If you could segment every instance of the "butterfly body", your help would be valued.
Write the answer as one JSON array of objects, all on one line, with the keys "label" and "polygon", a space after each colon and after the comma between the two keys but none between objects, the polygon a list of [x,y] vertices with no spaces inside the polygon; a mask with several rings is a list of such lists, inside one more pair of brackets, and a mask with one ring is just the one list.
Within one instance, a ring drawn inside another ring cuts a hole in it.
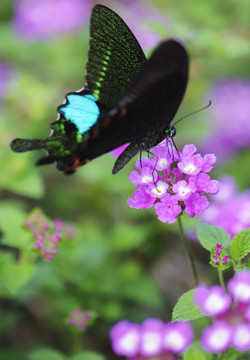
[{"label": "butterfly body", "polygon": [[48,156],[38,160],[38,165],[56,162],[57,168],[66,174],[70,174],[89,161],[127,143],[131,143],[118,158],[113,169],[113,173],[117,173],[139,151],[148,150],[163,140],[169,132],[169,128],[182,99],[186,88],[188,77],[188,57],[184,44],[174,39],[166,40],[159,45],[147,62],[139,44],[130,30],[120,17],[110,9],[97,4],[92,11],[90,30],[91,34],[89,56],[87,66],[85,87],[79,91],[67,94],[65,103],[57,108],[59,116],[56,122],[51,124],[52,135],[46,139],[25,140],[21,139],[14,140],[11,145],[12,149],[19,152],[36,149],[46,149]]}]

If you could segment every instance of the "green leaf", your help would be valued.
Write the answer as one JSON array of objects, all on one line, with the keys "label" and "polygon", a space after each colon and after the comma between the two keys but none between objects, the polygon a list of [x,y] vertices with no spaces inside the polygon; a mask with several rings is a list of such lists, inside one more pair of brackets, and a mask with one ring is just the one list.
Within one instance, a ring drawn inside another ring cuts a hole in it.
[{"label": "green leaf", "polygon": [[101,355],[94,352],[88,351],[82,351],[84,352],[80,352],[71,357],[70,356],[70,360],[105,360],[105,357]]},{"label": "green leaf", "polygon": [[210,353],[208,353],[199,346],[200,345],[196,343],[192,343],[189,347],[184,353],[184,357],[182,358],[185,360],[208,360],[212,359],[212,354]]},{"label": "green leaf", "polygon": [[233,237],[231,244],[231,255],[234,260],[240,260],[244,258],[250,251],[250,228],[243,230]]},{"label": "green leaf", "polygon": [[[231,348],[224,354],[223,359],[224,360],[238,360],[240,355],[241,355],[243,354],[239,352],[234,349]],[[243,358],[241,359],[243,360]]]},{"label": "green leaf", "polygon": [[216,245],[217,244],[230,244],[230,235],[224,230],[219,227],[210,224],[204,223],[199,223],[197,226],[197,237],[199,240],[201,244],[206,250],[211,251]]},{"label": "green leaf", "polygon": [[25,230],[23,226],[27,216],[23,211],[19,208],[17,203],[7,202],[8,201],[0,203],[0,231],[2,232],[3,236],[1,240],[2,244],[12,247],[15,247],[19,249],[25,249],[29,246],[30,237],[29,233]]},{"label": "green leaf", "polygon": [[190,321],[205,317],[200,310],[196,304],[195,304],[193,299],[195,290],[190,290],[181,296],[178,301],[173,310],[172,316],[172,320],[174,321],[178,321],[185,320]]},{"label": "green leaf", "polygon": [[36,270],[35,264],[27,263],[16,263],[12,255],[6,253],[1,255],[0,260],[0,295],[5,296],[14,296],[22,286],[24,286],[33,276]]},{"label": "green leaf", "polygon": [[44,348],[40,348],[31,352],[28,357],[28,360],[47,360],[45,359],[52,360],[66,360],[65,356],[59,352],[55,350],[51,349]]}]

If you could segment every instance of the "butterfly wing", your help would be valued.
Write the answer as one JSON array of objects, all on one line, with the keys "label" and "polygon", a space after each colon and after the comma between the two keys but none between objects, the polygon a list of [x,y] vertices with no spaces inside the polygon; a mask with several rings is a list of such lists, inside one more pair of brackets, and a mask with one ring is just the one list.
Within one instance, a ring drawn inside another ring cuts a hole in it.
[{"label": "butterfly wing", "polygon": [[[188,57],[186,49],[182,43],[174,39],[170,39],[163,42],[158,46],[141,71],[137,75],[128,85],[118,101],[116,107],[110,111],[104,119],[109,125],[99,127],[99,132],[97,137],[89,139],[87,148],[83,148],[79,147],[77,157],[80,162],[84,163],[107,152],[119,146],[129,142],[130,146],[119,156],[114,166],[113,173],[118,172],[139,150],[147,150],[161,141],[166,137],[166,132],[180,104],[186,89],[188,78]],[[64,172],[70,170],[71,163],[64,163]]]},{"label": "butterfly wing", "polygon": [[81,90],[67,95],[65,103],[58,108],[59,117],[56,122],[51,124],[52,133],[47,139],[15,139],[11,144],[12,151],[21,152],[30,150],[43,149],[47,151],[47,156],[38,161],[39,165],[53,162],[58,160],[62,163],[66,159],[70,158],[72,153],[74,153],[81,143],[85,143],[93,134],[98,127],[104,116],[115,104],[128,84],[144,66],[146,59],[144,54],[138,42],[123,20],[114,12],[110,9],[101,5],[96,5],[92,11],[90,23],[90,45],[86,70],[86,86]]},{"label": "butterfly wing", "polygon": [[90,45],[86,76],[86,84],[85,89],[95,96],[98,101],[110,109],[116,105],[119,98],[127,86],[132,80],[142,69],[146,63],[146,59],[141,47],[133,34],[121,17],[110,9],[101,5],[96,5],[93,9],[91,17],[90,30]]}]

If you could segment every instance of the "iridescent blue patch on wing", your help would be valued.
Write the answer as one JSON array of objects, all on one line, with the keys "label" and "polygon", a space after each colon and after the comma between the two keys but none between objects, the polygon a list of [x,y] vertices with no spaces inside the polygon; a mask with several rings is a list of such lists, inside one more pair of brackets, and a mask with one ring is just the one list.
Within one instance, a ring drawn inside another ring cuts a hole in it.
[{"label": "iridescent blue patch on wing", "polygon": [[68,104],[59,108],[59,112],[68,120],[75,124],[77,126],[79,133],[83,133],[89,130],[95,123],[100,115],[100,111],[98,106],[96,103],[97,99],[93,96],[89,94],[83,96],[76,94],[71,94],[66,96]]}]

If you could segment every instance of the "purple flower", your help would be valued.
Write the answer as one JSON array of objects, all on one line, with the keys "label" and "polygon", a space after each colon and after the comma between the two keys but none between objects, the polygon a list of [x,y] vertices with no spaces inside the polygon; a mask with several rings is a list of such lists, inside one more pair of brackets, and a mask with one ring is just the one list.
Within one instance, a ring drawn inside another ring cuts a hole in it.
[{"label": "purple flower", "polygon": [[212,86],[208,96],[212,100],[211,113],[212,111],[211,122],[211,130],[209,136],[205,139],[203,139],[201,146],[204,152],[210,151],[212,150],[218,154],[219,161],[224,161],[230,158],[231,155],[243,147],[249,148],[250,140],[250,124],[249,120],[250,116],[250,104],[249,100],[250,96],[250,82],[242,79],[238,79],[228,78],[220,81]]},{"label": "purple flower", "polygon": [[24,226],[28,228],[32,234],[33,237],[35,237],[39,236],[41,232],[45,232],[43,231],[49,229],[50,225],[49,220],[45,216],[41,210],[37,209],[33,210],[27,219],[24,224]]},{"label": "purple flower", "polygon": [[249,227],[250,227],[250,191],[249,189],[241,193],[237,193],[236,185],[234,179],[231,177],[227,176],[220,179],[220,190],[218,194],[214,195],[212,200],[211,200],[209,208],[202,214],[201,219],[204,221],[211,223],[220,227],[230,233],[231,237],[235,236],[238,232]]},{"label": "purple flower", "polygon": [[14,18],[13,21],[13,25],[18,34],[19,34],[24,38],[28,40],[40,40],[51,36],[69,32],[78,28],[88,21],[92,4],[91,0],[45,0],[18,0],[16,5]]},{"label": "purple flower", "polygon": [[229,291],[232,295],[234,299],[238,302],[246,303],[250,304],[250,271],[248,270],[242,270],[238,272],[237,272],[235,276],[228,283],[228,289]]},{"label": "purple flower", "polygon": [[172,189],[176,196],[174,197],[177,199],[181,201],[187,200],[191,195],[193,193],[196,191],[196,187],[195,183],[191,182],[189,184],[184,180],[182,180],[175,184],[174,184]]},{"label": "purple flower", "polygon": [[178,163],[178,167],[184,174],[191,175],[196,175],[202,170],[203,160],[201,155],[199,154],[188,157],[183,157],[181,162]]},{"label": "purple flower", "polygon": [[153,184],[152,183],[147,187],[146,192],[153,197],[161,199],[160,198],[166,197],[165,196],[167,192],[168,187],[170,187],[166,183],[162,181],[158,181],[157,183]]},{"label": "purple flower", "polygon": [[133,195],[133,199],[131,198],[128,199],[127,202],[130,207],[138,209],[146,209],[152,207],[155,201],[155,198],[151,197],[150,195],[146,193],[143,187],[138,187],[135,191]]},{"label": "purple flower", "polygon": [[231,295],[226,294],[222,287],[218,286],[213,286],[209,288],[203,283],[196,288],[194,298],[195,303],[199,306],[202,312],[208,317],[212,317],[223,314],[229,309],[232,303]]},{"label": "purple flower", "polygon": [[52,260],[53,256],[54,255],[58,253],[57,244],[60,240],[60,236],[56,234],[52,235],[47,233],[45,231],[40,233],[35,244],[36,249],[40,250],[44,256],[47,260]]},{"label": "purple flower", "polygon": [[77,328],[77,329],[81,331],[85,330],[89,322],[92,317],[92,315],[90,312],[86,312],[84,311],[80,308],[76,308],[70,315],[68,323],[72,326]]},{"label": "purple flower", "polygon": [[130,322],[126,320],[122,320],[112,327],[110,333],[110,337],[113,351],[118,355],[132,357],[137,355],[139,351],[141,338],[141,330],[139,325]]},{"label": "purple flower", "polygon": [[[212,169],[212,165],[215,161],[215,156],[208,154],[203,158],[200,154],[195,154],[196,148],[193,144],[184,146],[183,152],[178,154],[167,147],[165,143],[152,149],[153,158],[149,159],[144,157],[136,162],[136,167],[138,171],[132,171],[129,178],[133,185],[137,186],[132,199],[128,199],[129,206],[139,209],[145,209],[154,206],[157,215],[160,221],[170,223],[174,223],[183,210],[192,217],[203,212],[209,205],[208,201],[204,194],[216,194],[219,190],[219,185],[217,181],[210,178],[203,170],[207,172]],[[171,153],[175,154],[173,158],[169,157]]]},{"label": "purple flower", "polygon": [[228,349],[231,344],[232,338],[232,331],[233,333],[231,326],[226,322],[222,321],[218,321],[207,327],[203,330],[201,337],[201,344],[203,348],[207,351],[211,353],[219,353],[224,352]]},{"label": "purple flower", "polygon": [[171,352],[176,354],[180,354],[186,350],[193,340],[194,336],[194,332],[192,327],[190,323],[186,322],[177,322],[173,323],[170,323],[166,324],[163,337],[163,341],[164,349]]},{"label": "purple flower", "polygon": [[151,171],[153,170],[148,167],[143,167],[139,173],[136,171],[135,170],[130,173],[129,179],[133,185],[141,185],[153,183],[158,179],[158,175],[156,171]]},{"label": "purple flower", "polygon": [[232,339],[232,346],[237,350],[241,352],[249,351],[250,349],[250,323],[242,323],[234,326],[233,330]]},{"label": "purple flower", "polygon": [[149,318],[140,325],[128,322],[127,320],[122,320],[112,327],[110,333],[110,337],[113,351],[118,355],[129,357],[130,358],[126,360],[159,359],[163,358],[167,360],[172,360],[176,359],[171,354],[180,354],[185,351],[192,341],[194,337],[194,330],[189,322],[163,323],[160,319],[154,318]]},{"label": "purple flower", "polygon": [[141,326],[141,339],[140,352],[139,350],[140,355],[147,357],[153,357],[158,355],[162,352],[163,348],[163,334],[164,324],[160,319],[156,319],[152,318],[153,319],[148,319],[143,322]]},{"label": "purple flower", "polygon": [[168,148],[165,146],[158,146],[154,148],[154,156],[156,157],[156,161],[155,168],[157,171],[162,171],[169,168],[172,162],[172,161],[169,154]]},{"label": "purple flower", "polygon": [[69,238],[75,236],[75,230],[71,227],[65,227],[64,222],[60,219],[54,219],[52,223],[44,214],[41,210],[35,209],[31,213],[23,225],[28,228],[32,235],[35,239],[35,248],[41,252],[47,260],[51,260],[54,255],[58,253],[58,248],[57,250],[58,243],[61,239],[61,237],[65,237]]},{"label": "purple flower", "polygon": [[173,196],[169,195],[171,194],[166,194],[166,195],[162,200],[162,201],[155,204],[155,210],[159,220],[162,222],[171,224],[175,222],[176,222],[176,217],[180,214],[182,210],[180,205],[178,205],[178,199]]},{"label": "purple flower", "polygon": [[206,197],[204,196],[200,196],[196,193],[192,194],[185,202],[186,208],[185,206],[185,211],[190,217],[194,217],[194,216],[202,213],[209,205],[209,203]]},{"label": "purple flower", "polygon": [[[162,36],[153,29],[152,25],[154,24],[161,25],[163,29],[167,29],[170,30],[170,23],[167,17],[153,8],[141,1],[126,0],[124,3],[119,5],[118,12],[123,18],[125,20],[129,27],[135,35],[143,49],[148,50],[157,45],[162,38]],[[135,22],[134,19],[138,19]]]}]

